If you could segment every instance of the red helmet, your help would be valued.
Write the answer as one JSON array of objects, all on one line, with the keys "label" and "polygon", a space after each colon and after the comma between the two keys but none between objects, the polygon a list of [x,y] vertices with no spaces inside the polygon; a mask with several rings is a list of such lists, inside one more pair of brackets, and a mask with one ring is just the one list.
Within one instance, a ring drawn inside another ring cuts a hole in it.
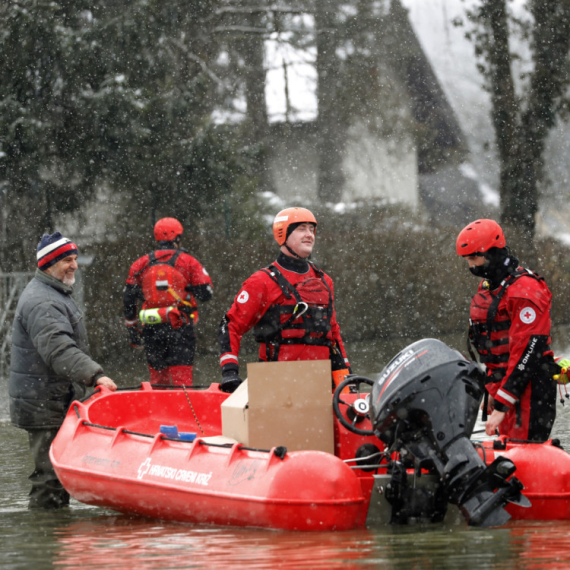
[{"label": "red helmet", "polygon": [[280,246],[284,245],[288,236],[288,229],[292,224],[309,223],[314,223],[316,232],[317,221],[313,214],[308,209],[297,207],[283,209],[276,216],[273,223],[273,230],[274,238]]},{"label": "red helmet", "polygon": [[157,241],[173,241],[183,233],[183,227],[181,223],[174,218],[163,218],[156,222],[154,229],[154,236]]},{"label": "red helmet", "polygon": [[484,253],[493,247],[504,248],[506,244],[506,241],[502,230],[498,223],[490,219],[481,219],[473,222],[466,226],[458,235],[456,245],[458,255],[462,256],[466,256]]}]

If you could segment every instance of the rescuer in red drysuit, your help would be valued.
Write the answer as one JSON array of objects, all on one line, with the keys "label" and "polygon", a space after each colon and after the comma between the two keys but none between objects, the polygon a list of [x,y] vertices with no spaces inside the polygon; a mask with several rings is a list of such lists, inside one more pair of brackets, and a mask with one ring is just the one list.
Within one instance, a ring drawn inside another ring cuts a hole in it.
[{"label": "rescuer in red drysuit", "polygon": [[[130,269],[123,295],[125,322],[129,333],[131,346],[135,348],[144,348],[150,372],[151,383],[182,385],[192,385],[194,356],[196,340],[194,329],[198,316],[196,299],[202,302],[210,300],[213,292],[212,280],[202,265],[179,245],[184,228],[175,218],[164,218],[155,223],[154,234],[160,248],[136,260]],[[142,301],[142,311],[138,312],[140,301]]]},{"label": "rescuer in red drysuit", "polygon": [[253,327],[255,339],[260,343],[259,357],[261,361],[331,360],[332,370],[349,372],[349,365],[335,314],[333,280],[308,259],[314,247],[317,222],[310,210],[302,208],[287,208],[276,215],[273,225],[273,234],[282,251],[276,261],[268,267],[258,271],[244,282],[230,309],[222,319],[219,330],[222,376],[220,388],[227,392],[233,392],[240,384],[238,357],[242,336]]},{"label": "rescuer in red drysuit", "polygon": [[543,278],[523,267],[509,250],[501,227],[494,220],[482,219],[469,224],[459,233],[456,245],[458,254],[468,261],[470,272],[483,279],[471,303],[469,335],[470,345],[474,347],[487,370],[487,390],[490,395],[487,405],[488,418],[485,425],[487,435],[494,435],[498,427],[500,434],[513,439],[544,441],[548,439],[555,419],[556,387],[553,375],[560,374],[560,367],[555,364],[550,346],[551,317],[551,294]]}]

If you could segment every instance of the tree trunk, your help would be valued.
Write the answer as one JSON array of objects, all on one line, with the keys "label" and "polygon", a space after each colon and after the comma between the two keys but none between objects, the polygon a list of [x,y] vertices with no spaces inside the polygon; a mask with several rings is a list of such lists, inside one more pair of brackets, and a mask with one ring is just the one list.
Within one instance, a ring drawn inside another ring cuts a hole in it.
[{"label": "tree trunk", "polygon": [[550,130],[555,124],[559,101],[564,95],[569,82],[567,63],[570,40],[570,6],[566,0],[554,0],[547,2],[535,0],[528,3],[533,20],[531,48],[534,66],[528,90],[519,98],[526,103],[524,112],[515,93],[512,71],[512,58],[509,48],[509,31],[506,0],[484,0],[475,13],[475,19],[483,25],[484,31],[477,36],[477,48],[484,56],[488,64],[487,76],[493,105],[492,115],[501,166],[500,180],[501,222],[513,228],[521,241],[526,242],[525,249],[529,249],[534,237],[540,185],[543,170],[545,141]]},{"label": "tree trunk", "polygon": [[332,0],[317,0],[315,23],[317,38],[317,71],[318,81],[317,85],[318,117],[317,121],[318,133],[318,198],[324,202],[338,203],[341,199],[344,177],[342,170],[343,138],[336,98],[339,80],[339,62],[336,54],[337,42],[337,35],[335,26],[336,12],[336,3]]},{"label": "tree trunk", "polygon": [[501,215],[503,221],[507,221],[511,215],[517,217],[512,207],[516,208],[517,180],[516,174],[518,157],[517,152],[517,125],[519,110],[515,92],[511,68],[512,60],[509,48],[509,30],[507,16],[506,0],[486,0],[484,9],[492,37],[488,54],[492,108],[492,118],[501,165],[500,176],[500,197],[502,210]]},{"label": "tree trunk", "polygon": [[[266,71],[264,65],[264,36],[260,33],[251,32],[246,34],[239,41],[239,50],[244,60],[244,72],[245,92],[247,107],[247,117],[251,125],[251,141],[261,147],[257,163],[256,172],[259,182],[260,191],[275,191],[270,168],[271,148],[269,137],[269,125],[265,95],[266,79]],[[260,29],[264,27],[263,15],[259,12],[247,14],[245,23],[252,29]]]}]

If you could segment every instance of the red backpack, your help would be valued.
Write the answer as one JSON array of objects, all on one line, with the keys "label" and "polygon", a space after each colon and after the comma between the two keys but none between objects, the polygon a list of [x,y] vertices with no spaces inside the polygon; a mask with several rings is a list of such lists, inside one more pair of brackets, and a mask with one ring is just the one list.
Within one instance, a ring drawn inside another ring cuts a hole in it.
[{"label": "red backpack", "polygon": [[178,250],[169,259],[165,261],[164,256],[157,258],[154,251],[149,254],[149,263],[145,268],[142,280],[142,289],[144,297],[144,308],[157,308],[175,305],[181,300],[185,300],[187,296],[186,288],[187,282],[183,275],[175,268],[176,261],[181,252]]}]

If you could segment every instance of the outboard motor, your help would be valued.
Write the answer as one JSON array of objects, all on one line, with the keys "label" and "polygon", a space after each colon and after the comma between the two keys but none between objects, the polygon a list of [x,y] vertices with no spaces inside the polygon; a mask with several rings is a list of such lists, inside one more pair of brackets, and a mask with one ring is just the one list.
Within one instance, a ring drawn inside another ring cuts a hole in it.
[{"label": "outboard motor", "polygon": [[530,506],[528,499],[521,495],[522,485],[515,477],[509,478],[517,467],[508,459],[499,457],[487,467],[470,441],[484,389],[484,376],[477,364],[467,360],[457,351],[434,339],[424,339],[405,348],[386,366],[372,388],[371,407],[371,420],[375,433],[387,446],[390,452],[399,451],[399,461],[393,461],[391,467],[392,479],[386,497],[391,502],[396,522],[403,522],[407,515],[416,516],[407,512],[411,498],[406,472],[413,468],[415,477],[421,477],[422,473],[436,473],[441,483],[430,503],[413,494],[413,502],[434,509],[432,521],[444,515],[447,502],[457,505],[471,526],[500,526],[509,520],[510,516],[503,508],[507,502],[514,502],[522,506]]}]

